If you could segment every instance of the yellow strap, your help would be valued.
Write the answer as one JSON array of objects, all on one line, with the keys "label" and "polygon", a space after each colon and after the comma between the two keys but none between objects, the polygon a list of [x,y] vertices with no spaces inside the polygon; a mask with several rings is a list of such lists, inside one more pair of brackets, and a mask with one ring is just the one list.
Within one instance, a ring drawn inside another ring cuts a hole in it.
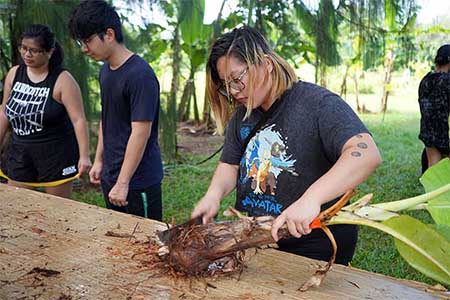
[{"label": "yellow strap", "polygon": [[[78,172],[77,174],[69,178],[67,178],[55,181],[49,182],[33,183],[35,182],[23,182],[17,181],[18,182],[25,185],[33,187],[52,187],[60,185],[73,180],[81,176],[80,175]],[[1,169],[0,170],[0,176],[8,180],[12,180],[14,181],[16,180],[11,179],[3,173]]]}]

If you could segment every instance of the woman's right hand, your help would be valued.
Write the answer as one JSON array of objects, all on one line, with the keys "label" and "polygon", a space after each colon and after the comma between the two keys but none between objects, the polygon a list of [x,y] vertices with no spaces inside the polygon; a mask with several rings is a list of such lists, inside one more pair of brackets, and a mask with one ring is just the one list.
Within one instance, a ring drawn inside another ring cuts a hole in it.
[{"label": "woman's right hand", "polygon": [[191,214],[191,218],[193,219],[199,217],[203,218],[202,219],[203,224],[205,224],[215,217],[219,210],[220,206],[220,199],[206,195],[196,204],[196,205]]},{"label": "woman's right hand", "polygon": [[85,173],[89,173],[88,172],[92,166],[91,160],[90,160],[89,156],[84,156],[83,158],[81,155],[78,164],[78,170],[81,176],[82,175]]}]

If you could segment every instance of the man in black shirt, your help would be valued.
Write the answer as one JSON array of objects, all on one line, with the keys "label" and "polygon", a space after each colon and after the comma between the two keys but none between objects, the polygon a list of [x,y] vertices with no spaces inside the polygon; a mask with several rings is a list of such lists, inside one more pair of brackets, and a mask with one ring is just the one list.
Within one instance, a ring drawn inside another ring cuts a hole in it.
[{"label": "man in black shirt", "polygon": [[103,0],[82,1],[72,13],[69,24],[71,34],[86,55],[97,61],[104,61],[99,77],[101,94],[102,116],[99,128],[99,136],[95,160],[90,173],[90,180],[94,183],[101,183],[107,207],[116,210],[158,220],[162,219],[161,191],[162,165],[158,143],[158,117],[160,104],[159,97],[159,83],[151,67],[140,57],[132,52],[124,45],[120,19],[115,9]]}]

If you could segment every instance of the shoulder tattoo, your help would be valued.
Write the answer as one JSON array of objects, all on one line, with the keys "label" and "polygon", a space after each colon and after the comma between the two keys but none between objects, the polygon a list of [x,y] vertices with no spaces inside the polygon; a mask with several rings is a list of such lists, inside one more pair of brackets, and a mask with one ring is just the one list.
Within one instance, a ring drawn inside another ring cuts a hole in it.
[{"label": "shoulder tattoo", "polygon": [[363,149],[367,149],[368,147],[367,143],[363,142],[360,143],[359,144],[358,142],[357,147]]},{"label": "shoulder tattoo", "polygon": [[351,155],[355,157],[361,157],[362,156],[361,152],[356,151],[353,151],[352,153],[351,151]]}]

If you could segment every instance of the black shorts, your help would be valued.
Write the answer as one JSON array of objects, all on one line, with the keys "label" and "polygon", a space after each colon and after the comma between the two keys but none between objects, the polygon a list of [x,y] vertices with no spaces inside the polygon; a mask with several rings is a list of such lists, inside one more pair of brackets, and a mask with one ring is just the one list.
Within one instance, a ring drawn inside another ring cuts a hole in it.
[{"label": "black shorts", "polygon": [[155,220],[162,221],[162,201],[161,184],[157,184],[144,189],[134,190],[129,189],[128,193],[127,198],[128,205],[123,207],[116,206],[109,201],[109,193],[113,187],[111,185],[102,180],[101,184],[104,197],[107,208],[124,213],[131,214]]},{"label": "black shorts", "polygon": [[3,171],[8,178],[15,181],[27,183],[50,183],[66,179],[73,178],[78,174],[78,164],[79,156],[78,145],[74,134],[55,141],[40,143],[20,143],[13,141],[9,146]]}]

